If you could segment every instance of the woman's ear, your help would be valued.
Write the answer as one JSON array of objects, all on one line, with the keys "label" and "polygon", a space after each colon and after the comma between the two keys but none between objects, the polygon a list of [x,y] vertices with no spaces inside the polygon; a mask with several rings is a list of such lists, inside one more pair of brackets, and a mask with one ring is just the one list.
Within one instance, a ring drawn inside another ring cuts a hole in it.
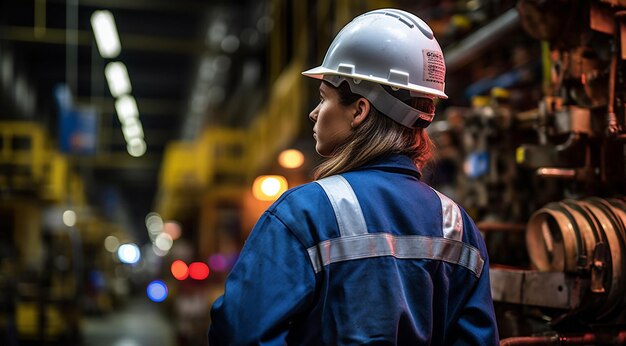
[{"label": "woman's ear", "polygon": [[370,112],[371,103],[365,98],[361,97],[356,101],[354,103],[354,114],[352,123],[352,127],[357,127],[366,119]]}]

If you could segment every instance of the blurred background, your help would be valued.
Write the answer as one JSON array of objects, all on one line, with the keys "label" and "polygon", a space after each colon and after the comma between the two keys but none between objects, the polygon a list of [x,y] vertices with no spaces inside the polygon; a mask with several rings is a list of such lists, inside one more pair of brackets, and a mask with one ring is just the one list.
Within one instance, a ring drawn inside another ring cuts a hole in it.
[{"label": "blurred background", "polygon": [[463,206],[473,217],[486,240],[490,254],[492,288],[501,335],[509,344],[619,344],[626,343],[624,308],[626,304],[626,201],[625,118],[626,0],[489,0],[423,1],[393,0],[241,0],[237,1],[161,0],[0,0],[0,345],[205,345],[211,304],[223,291],[223,283],[253,225],[264,210],[288,188],[309,182],[320,159],[315,152],[308,112],[317,104],[318,82],[301,77],[300,71],[319,65],[333,36],[354,16],[375,8],[397,7],[418,15],[432,27],[446,56],[448,100],[438,102],[435,122],[427,129],[439,148],[435,162],[425,170],[425,180]]}]

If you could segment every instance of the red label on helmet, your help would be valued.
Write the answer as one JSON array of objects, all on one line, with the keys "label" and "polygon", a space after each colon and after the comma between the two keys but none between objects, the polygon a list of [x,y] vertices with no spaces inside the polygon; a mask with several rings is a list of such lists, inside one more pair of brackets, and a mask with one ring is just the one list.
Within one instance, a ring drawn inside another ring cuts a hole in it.
[{"label": "red label on helmet", "polygon": [[423,80],[427,82],[431,82],[440,84],[444,85],[445,75],[445,63],[443,55],[440,51],[430,50],[423,49],[423,64],[424,68],[423,75]]}]

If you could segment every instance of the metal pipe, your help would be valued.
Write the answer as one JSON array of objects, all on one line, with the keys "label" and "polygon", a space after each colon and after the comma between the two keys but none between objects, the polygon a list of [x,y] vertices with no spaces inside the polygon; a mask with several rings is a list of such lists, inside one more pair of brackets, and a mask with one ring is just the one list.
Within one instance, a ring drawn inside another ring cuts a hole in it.
[{"label": "metal pipe", "polygon": [[609,136],[613,136],[617,135],[619,131],[619,127],[616,115],[614,111],[615,93],[615,84],[617,69],[617,50],[614,43],[612,46],[611,51],[612,56],[611,57],[609,77],[608,95],[607,118],[607,133]]},{"label": "metal pipe", "polygon": [[562,335],[540,336],[513,337],[504,339],[500,341],[500,346],[516,346],[539,345],[591,345],[595,344],[612,345],[622,345],[626,343],[626,331],[620,331],[616,333],[608,332],[592,332],[579,335]]},{"label": "metal pipe", "polygon": [[519,14],[516,8],[512,8],[490,23],[479,29],[458,44],[445,51],[444,55],[446,62],[446,66],[448,73],[462,67],[474,59],[486,48],[492,45],[499,40],[507,37],[510,32],[518,27],[520,22]]},{"label": "metal pipe", "polygon": [[541,177],[550,178],[554,178],[575,179],[576,177],[576,169],[553,168],[547,167],[544,167],[537,169],[536,174]]},{"label": "metal pipe", "polygon": [[487,222],[481,222],[476,224],[477,228],[482,232],[520,232],[525,232],[526,228],[526,224],[518,223],[496,222],[489,221]]},{"label": "metal pipe", "polygon": [[559,345],[559,336],[528,336],[526,337],[513,337],[504,339],[500,341],[500,346],[505,346],[538,345]]}]

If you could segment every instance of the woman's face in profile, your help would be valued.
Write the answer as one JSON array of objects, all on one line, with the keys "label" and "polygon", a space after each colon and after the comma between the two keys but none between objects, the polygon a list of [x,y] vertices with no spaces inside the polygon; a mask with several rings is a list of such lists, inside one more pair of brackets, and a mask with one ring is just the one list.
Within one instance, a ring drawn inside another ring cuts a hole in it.
[{"label": "woman's face in profile", "polygon": [[342,105],[337,90],[326,83],[321,83],[319,90],[320,97],[320,101],[316,108],[309,114],[309,118],[315,123],[313,130],[316,143],[316,150],[321,156],[328,157],[333,155],[336,148],[347,140],[352,131],[352,125],[354,111],[351,107]]}]

